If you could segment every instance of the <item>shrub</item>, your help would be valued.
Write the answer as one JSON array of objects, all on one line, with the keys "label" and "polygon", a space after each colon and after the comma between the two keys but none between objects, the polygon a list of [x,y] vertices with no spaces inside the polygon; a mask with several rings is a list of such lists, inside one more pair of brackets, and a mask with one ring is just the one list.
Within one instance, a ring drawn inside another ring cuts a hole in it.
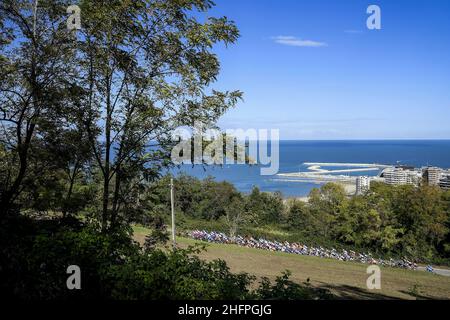
[{"label": "shrub", "polygon": [[[0,230],[1,251],[0,268],[0,290],[10,298],[27,299],[104,299],[127,300],[168,299],[293,299],[329,298],[328,296],[311,288],[290,282],[288,272],[278,278],[273,286],[264,278],[258,289],[251,289],[256,278],[245,273],[235,274],[230,271],[226,263],[222,260],[206,261],[200,259],[197,255],[202,249],[198,247],[168,251],[153,247],[144,251],[132,238],[130,230],[126,228],[118,229],[111,233],[100,233],[97,227],[91,224],[85,225],[76,220],[61,220],[35,221],[28,218],[17,218],[1,225]],[[68,290],[66,286],[68,276],[66,272],[68,265],[78,265],[81,270],[81,290]]]}]

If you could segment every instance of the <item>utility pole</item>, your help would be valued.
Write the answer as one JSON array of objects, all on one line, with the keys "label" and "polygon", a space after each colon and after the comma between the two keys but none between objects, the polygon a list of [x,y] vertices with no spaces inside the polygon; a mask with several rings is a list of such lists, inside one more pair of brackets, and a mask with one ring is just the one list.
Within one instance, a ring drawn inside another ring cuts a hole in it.
[{"label": "utility pole", "polygon": [[173,178],[171,178],[170,183],[170,188],[171,204],[171,208],[172,226],[172,235],[173,247],[175,250],[176,246],[176,242],[175,227],[175,220],[174,201],[174,189]]}]

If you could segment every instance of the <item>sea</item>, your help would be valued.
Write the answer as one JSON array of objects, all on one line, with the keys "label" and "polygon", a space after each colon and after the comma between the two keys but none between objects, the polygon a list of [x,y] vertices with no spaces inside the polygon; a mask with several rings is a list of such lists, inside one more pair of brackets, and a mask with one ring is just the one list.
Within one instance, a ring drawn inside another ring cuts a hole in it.
[{"label": "sea", "polygon": [[[306,163],[333,163],[334,165],[326,167],[327,170],[347,169],[349,164],[373,163],[387,165],[405,165],[417,167],[428,166],[435,166],[447,169],[450,168],[450,140],[376,140],[364,141],[360,140],[344,141],[290,141],[280,141],[279,148],[279,173],[289,173],[308,172],[311,165]],[[219,166],[183,165],[171,170],[174,175],[187,174],[203,179],[209,176],[214,177],[216,181],[227,181],[231,183],[241,192],[248,193],[256,186],[264,192],[281,192],[284,197],[303,197],[308,195],[311,189],[319,187],[326,182],[306,181],[275,175],[266,176],[261,174],[261,167],[257,165],[245,165],[231,164]],[[348,175],[360,175],[374,176],[379,175],[378,171],[360,171],[344,173]],[[339,167],[341,163],[347,165]]]}]

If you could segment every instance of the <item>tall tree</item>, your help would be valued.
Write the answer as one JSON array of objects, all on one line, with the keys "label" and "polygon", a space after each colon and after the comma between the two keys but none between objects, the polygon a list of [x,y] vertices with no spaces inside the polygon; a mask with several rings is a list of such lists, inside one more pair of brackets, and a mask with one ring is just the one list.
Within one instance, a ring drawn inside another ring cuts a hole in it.
[{"label": "tall tree", "polygon": [[196,18],[195,12],[207,12],[214,4],[209,0],[109,0],[101,1],[83,0],[79,2],[82,14],[82,29],[79,35],[78,69],[79,83],[87,93],[83,105],[84,115],[82,121],[87,133],[102,175],[103,187],[101,218],[103,231],[119,223],[120,213],[127,201],[134,199],[123,197],[139,178],[139,173],[148,170],[152,174],[158,172],[160,167],[168,164],[171,133],[179,126],[193,126],[195,121],[213,124],[230,107],[234,105],[241,96],[240,91],[220,92],[210,88],[219,73],[220,65],[217,57],[212,51],[214,44],[221,43],[227,45],[236,41],[239,35],[236,26],[225,17],[201,19]]},{"label": "tall tree", "polygon": [[64,16],[68,5],[67,1],[5,0],[0,3],[0,113],[0,143],[6,156],[2,161],[3,168],[0,172],[0,212],[2,216],[12,208],[14,202],[23,190],[24,184],[34,143],[44,126],[59,125],[58,117],[61,112],[68,80],[73,76],[70,62],[72,57],[73,35],[67,30]]}]

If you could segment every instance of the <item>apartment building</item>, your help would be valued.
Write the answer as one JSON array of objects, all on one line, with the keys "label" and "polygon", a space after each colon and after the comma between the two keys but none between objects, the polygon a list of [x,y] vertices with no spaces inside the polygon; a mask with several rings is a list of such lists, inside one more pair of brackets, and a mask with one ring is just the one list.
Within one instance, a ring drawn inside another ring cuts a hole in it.
[{"label": "apartment building", "polygon": [[365,193],[370,190],[370,186],[371,178],[367,176],[361,176],[356,178],[356,195],[360,195]]},{"label": "apartment building", "polygon": [[439,184],[438,182],[439,187],[445,190],[450,190],[450,172],[446,173],[443,173],[440,180],[439,179]]},{"label": "apartment building", "polygon": [[423,171],[408,167],[391,167],[384,169],[381,175],[385,179],[385,183],[392,185],[414,185],[418,186],[422,179],[422,172]]},{"label": "apartment building", "polygon": [[435,167],[427,167],[423,169],[423,176],[424,180],[428,185],[433,186],[438,186],[440,182],[443,171],[441,168]]}]

